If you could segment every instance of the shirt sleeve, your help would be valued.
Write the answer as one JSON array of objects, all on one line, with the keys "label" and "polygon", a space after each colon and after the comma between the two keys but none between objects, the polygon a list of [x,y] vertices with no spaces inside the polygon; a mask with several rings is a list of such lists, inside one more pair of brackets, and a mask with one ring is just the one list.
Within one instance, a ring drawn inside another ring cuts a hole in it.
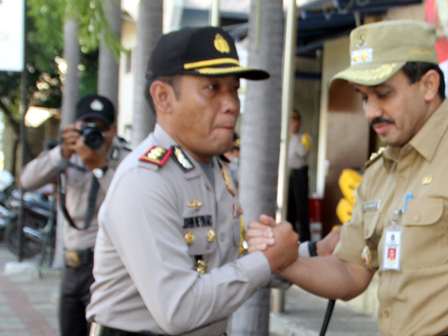
[{"label": "shirt sleeve", "polygon": [[[212,322],[227,318],[233,311],[253,294],[259,287],[266,286],[270,279],[270,269],[268,261],[261,252],[253,253],[214,269],[203,275],[198,274],[192,267],[192,259],[188,252],[179,224],[181,220],[176,204],[176,187],[169,181],[153,177],[156,172],[134,169],[127,172],[116,181],[105,210],[104,227],[114,247],[152,317],[160,328],[168,334],[181,334]],[[151,188],[141,188],[148,184]]]},{"label": "shirt sleeve", "polygon": [[42,152],[38,157],[27,164],[24,168],[21,174],[20,179],[23,188],[31,190],[33,189],[37,189],[49,183],[56,182],[59,171],[60,164],[62,163],[63,159],[60,146],[56,146],[56,147],[49,151]]},{"label": "shirt sleeve", "polygon": [[346,261],[358,265],[363,265],[362,258],[362,252],[366,244],[366,240],[364,236],[364,216],[362,210],[362,203],[366,200],[363,196],[363,179],[355,192],[355,202],[352,214],[351,219],[343,225],[341,233],[340,240],[336,246],[333,254]]}]

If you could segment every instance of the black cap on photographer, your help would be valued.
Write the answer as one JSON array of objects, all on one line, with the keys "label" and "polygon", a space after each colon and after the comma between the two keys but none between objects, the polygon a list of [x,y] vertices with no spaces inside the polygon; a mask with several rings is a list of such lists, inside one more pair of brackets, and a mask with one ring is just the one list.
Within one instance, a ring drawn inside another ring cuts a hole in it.
[{"label": "black cap on photographer", "polygon": [[105,97],[98,95],[88,95],[83,98],[77,103],[76,110],[76,121],[83,120],[89,118],[95,118],[100,120],[104,122],[108,127],[115,123],[115,110],[112,102]]}]

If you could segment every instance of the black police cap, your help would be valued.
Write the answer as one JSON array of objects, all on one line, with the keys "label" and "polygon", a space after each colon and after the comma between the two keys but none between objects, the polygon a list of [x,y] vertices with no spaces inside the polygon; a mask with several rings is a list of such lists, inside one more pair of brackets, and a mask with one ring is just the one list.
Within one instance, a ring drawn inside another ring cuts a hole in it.
[{"label": "black police cap", "polygon": [[115,123],[115,110],[113,105],[111,101],[105,97],[98,95],[88,95],[83,98],[77,103],[76,108],[76,120],[84,120],[88,118],[95,118],[101,120],[109,126]]},{"label": "black police cap", "polygon": [[229,34],[219,27],[188,27],[180,30],[163,35],[159,38],[151,53],[148,68],[147,78],[150,80],[163,76],[178,74],[186,74],[206,76],[217,76],[234,74],[246,79],[259,80],[269,78],[269,73],[263,70],[240,66],[237,51],[233,40]]}]

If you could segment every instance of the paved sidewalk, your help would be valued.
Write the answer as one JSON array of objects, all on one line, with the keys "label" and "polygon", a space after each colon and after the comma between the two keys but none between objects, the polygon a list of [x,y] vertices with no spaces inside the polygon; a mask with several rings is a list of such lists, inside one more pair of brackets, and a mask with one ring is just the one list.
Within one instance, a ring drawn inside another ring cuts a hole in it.
[{"label": "paved sidewalk", "polygon": [[[17,266],[17,257],[8,250],[4,243],[0,241],[0,336],[58,336],[58,326],[57,311],[59,284],[60,280],[59,272],[48,270],[41,272],[40,278],[36,266],[36,260],[27,260]],[[286,292],[285,313],[271,313],[270,322],[270,336],[318,336],[321,327],[328,301],[309,294],[294,286]],[[337,303],[326,336],[380,336],[375,318],[354,311]],[[9,267],[7,275],[5,272],[5,264]],[[28,264],[30,268],[22,267]],[[18,274],[11,274],[16,270]]]},{"label": "paved sidewalk", "polygon": [[[0,242],[0,336],[58,336],[57,308],[57,299],[59,287],[59,273],[52,271],[43,271],[41,279],[35,267],[26,268],[17,274],[5,275],[5,264],[17,262],[17,257],[9,251],[3,242]],[[36,265],[36,260],[25,260],[25,264]]]}]

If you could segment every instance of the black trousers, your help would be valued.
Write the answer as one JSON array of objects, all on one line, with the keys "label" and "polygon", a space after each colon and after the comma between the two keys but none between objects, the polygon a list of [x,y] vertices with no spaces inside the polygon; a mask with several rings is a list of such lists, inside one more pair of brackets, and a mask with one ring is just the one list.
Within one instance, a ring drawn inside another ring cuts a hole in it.
[{"label": "black trousers", "polygon": [[308,206],[308,196],[309,192],[308,177],[308,166],[305,166],[299,169],[293,169],[290,171],[288,204],[287,220],[292,224],[295,230],[299,234],[299,238],[301,242],[310,240],[311,237],[310,232]]},{"label": "black trousers", "polygon": [[59,308],[60,336],[88,336],[91,324],[86,321],[85,312],[86,308],[90,301],[91,296],[90,287],[94,281],[92,272],[93,270],[93,261],[92,263],[75,268],[65,267],[62,274],[61,289]]}]

